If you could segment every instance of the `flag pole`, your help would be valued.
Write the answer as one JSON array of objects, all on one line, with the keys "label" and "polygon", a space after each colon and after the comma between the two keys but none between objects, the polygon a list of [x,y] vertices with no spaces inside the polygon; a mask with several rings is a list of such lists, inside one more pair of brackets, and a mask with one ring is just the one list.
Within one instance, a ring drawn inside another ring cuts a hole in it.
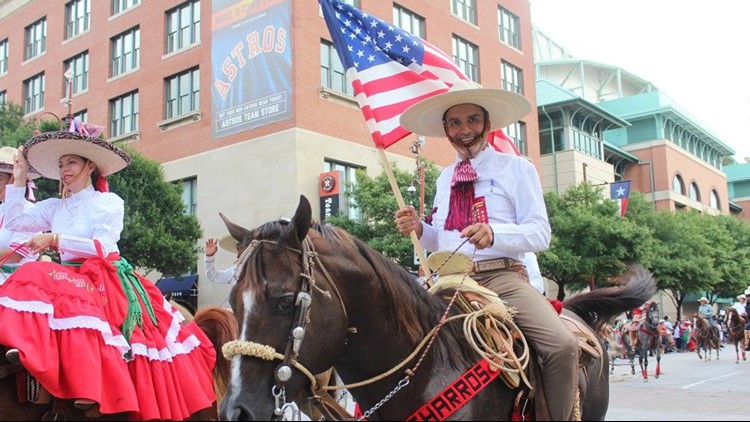
[{"label": "flag pole", "polygon": [[[384,150],[381,146],[376,146],[381,163],[385,170],[390,184],[398,205],[399,209],[407,207],[402,196],[396,180]],[[415,231],[413,229],[410,233],[410,237],[414,247],[421,266],[426,278],[426,283],[428,287],[432,285],[429,281],[431,278],[431,274],[424,251]]]}]

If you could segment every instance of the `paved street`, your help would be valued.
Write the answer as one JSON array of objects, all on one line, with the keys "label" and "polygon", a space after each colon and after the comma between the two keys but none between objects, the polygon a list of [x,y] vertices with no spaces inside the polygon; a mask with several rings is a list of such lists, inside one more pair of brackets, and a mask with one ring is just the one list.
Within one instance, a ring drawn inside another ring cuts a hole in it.
[{"label": "paved street", "polygon": [[[725,345],[720,354],[720,360],[716,362],[714,353],[710,362],[699,361],[696,352],[672,353],[662,356],[661,364],[662,376],[658,379],[653,378],[656,366],[654,357],[649,358],[649,380],[645,383],[640,376],[638,363],[636,358],[636,375],[631,375],[629,366],[615,366],[615,370],[610,379],[610,403],[607,420],[621,421],[724,420],[746,421],[750,419],[750,360],[736,364],[733,346]],[[616,364],[624,362],[617,359]]]}]

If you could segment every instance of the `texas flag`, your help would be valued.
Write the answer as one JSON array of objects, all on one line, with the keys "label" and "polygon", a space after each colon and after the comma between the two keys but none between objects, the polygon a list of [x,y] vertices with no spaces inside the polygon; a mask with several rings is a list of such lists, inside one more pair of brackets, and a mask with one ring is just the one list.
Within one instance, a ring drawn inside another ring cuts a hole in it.
[{"label": "texas flag", "polygon": [[631,180],[621,180],[623,181],[614,182],[610,184],[610,189],[611,199],[615,200],[618,204],[619,208],[619,213],[621,217],[625,215],[629,199]]}]

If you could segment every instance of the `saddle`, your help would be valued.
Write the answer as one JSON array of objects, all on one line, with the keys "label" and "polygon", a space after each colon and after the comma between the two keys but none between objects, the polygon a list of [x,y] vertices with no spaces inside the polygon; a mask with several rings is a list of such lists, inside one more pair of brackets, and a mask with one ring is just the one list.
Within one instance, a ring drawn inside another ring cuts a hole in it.
[{"label": "saddle", "polygon": [[[530,352],[522,332],[512,321],[514,310],[508,307],[496,293],[482,286],[467,274],[473,267],[472,259],[462,253],[434,252],[428,259],[429,268],[436,268],[437,278],[429,291],[434,294],[445,296],[459,290],[457,302],[460,309],[466,313],[489,307],[500,316],[499,321],[489,322],[487,315],[481,329],[485,344],[490,345],[496,353],[507,353],[508,357],[502,361],[505,369],[502,374],[502,379],[510,389],[519,388],[521,379],[532,389],[532,383],[527,379],[531,372],[528,363],[536,361],[529,358]],[[561,320],[576,338],[579,346],[579,368],[586,366],[603,355],[603,350],[594,331],[577,316],[569,314],[560,314]]]}]

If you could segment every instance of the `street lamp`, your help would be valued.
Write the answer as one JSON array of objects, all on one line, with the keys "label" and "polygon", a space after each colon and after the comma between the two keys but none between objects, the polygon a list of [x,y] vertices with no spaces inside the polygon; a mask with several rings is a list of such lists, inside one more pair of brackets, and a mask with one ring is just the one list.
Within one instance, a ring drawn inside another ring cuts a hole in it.
[{"label": "street lamp", "polygon": [[[73,76],[72,65],[64,72],[64,76],[67,82],[67,90],[65,102],[68,108],[67,113],[65,120],[66,127],[69,127],[72,121],[73,116],[72,115]],[[65,130],[65,128],[62,129]]]}]

